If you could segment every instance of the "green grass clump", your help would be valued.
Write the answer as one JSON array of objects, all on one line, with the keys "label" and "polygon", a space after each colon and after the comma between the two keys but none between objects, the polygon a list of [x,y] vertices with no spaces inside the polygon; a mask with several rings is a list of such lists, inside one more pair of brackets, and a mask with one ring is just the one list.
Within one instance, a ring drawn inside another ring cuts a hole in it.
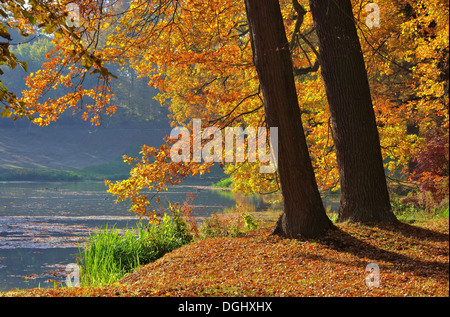
[{"label": "green grass clump", "polygon": [[192,241],[192,236],[189,232],[185,221],[177,213],[170,217],[166,213],[160,223],[147,226],[139,223],[136,229],[126,229],[124,234],[119,232],[121,230],[105,228],[94,233],[90,237],[87,249],[79,250],[80,281],[83,286],[98,286],[111,284],[140,266],[154,261],[163,256],[163,255]]},{"label": "green grass clump", "polygon": [[232,187],[233,183],[233,181],[232,177],[228,177],[228,178],[223,179],[219,181],[216,183],[212,184],[213,187],[222,188],[228,188]]}]

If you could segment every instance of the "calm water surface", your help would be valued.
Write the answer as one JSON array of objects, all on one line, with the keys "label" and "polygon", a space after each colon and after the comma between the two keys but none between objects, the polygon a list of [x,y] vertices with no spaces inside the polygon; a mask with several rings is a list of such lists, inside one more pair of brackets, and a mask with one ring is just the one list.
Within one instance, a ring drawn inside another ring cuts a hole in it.
[{"label": "calm water surface", "polygon": [[[68,265],[75,262],[78,246],[84,242],[90,233],[97,228],[106,226],[119,228],[134,227],[139,218],[126,210],[130,206],[126,203],[115,204],[113,197],[106,192],[106,188],[102,182],[62,183],[22,183],[6,182],[0,184],[0,291],[38,287],[53,287],[55,282],[64,281]],[[201,217],[236,205],[233,196],[218,190],[214,190],[197,181],[174,187],[160,196],[162,202],[168,201],[184,203],[187,193],[193,193],[196,198],[193,203],[196,216]]]}]

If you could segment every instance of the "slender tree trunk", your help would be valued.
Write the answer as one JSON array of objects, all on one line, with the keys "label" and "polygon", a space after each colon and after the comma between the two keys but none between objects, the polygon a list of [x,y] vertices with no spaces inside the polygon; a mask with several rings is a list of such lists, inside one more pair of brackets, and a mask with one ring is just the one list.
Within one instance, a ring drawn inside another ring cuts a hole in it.
[{"label": "slender tree trunk", "polygon": [[320,63],[331,115],[334,139],[341,186],[341,202],[338,221],[350,220],[357,222],[397,222],[391,208],[382,159],[379,137],[364,60],[355,24],[350,0],[329,1],[325,0],[310,0],[310,7],[313,17],[319,42]]},{"label": "slender tree trunk", "polygon": [[255,65],[258,74],[264,99],[266,121],[269,127],[278,127],[279,149],[278,167],[279,175],[284,201],[284,212],[278,221],[273,231],[274,234],[290,238],[297,238],[301,236],[308,238],[313,238],[321,236],[333,226],[326,214],[317,185],[304,134],[293,73],[293,67],[280,8],[278,0],[245,0]]}]

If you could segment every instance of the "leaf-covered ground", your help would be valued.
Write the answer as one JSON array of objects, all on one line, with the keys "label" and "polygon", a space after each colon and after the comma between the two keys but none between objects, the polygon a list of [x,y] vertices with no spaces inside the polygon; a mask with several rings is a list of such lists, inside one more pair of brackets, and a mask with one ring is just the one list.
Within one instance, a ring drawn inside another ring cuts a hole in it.
[{"label": "leaf-covered ground", "polygon": [[[338,225],[339,230],[330,233],[328,237],[319,241],[300,241],[284,239],[269,235],[269,228],[252,231],[241,237],[210,238],[198,241],[167,254],[155,262],[142,267],[111,286],[99,288],[46,289],[11,292],[3,295],[10,296],[359,296],[449,296],[449,219],[435,219],[431,221],[412,225],[403,224],[396,226],[389,225],[372,227],[347,223]],[[380,269],[380,287],[370,288],[366,284],[366,277],[371,273],[365,270],[368,263],[376,263]]]}]

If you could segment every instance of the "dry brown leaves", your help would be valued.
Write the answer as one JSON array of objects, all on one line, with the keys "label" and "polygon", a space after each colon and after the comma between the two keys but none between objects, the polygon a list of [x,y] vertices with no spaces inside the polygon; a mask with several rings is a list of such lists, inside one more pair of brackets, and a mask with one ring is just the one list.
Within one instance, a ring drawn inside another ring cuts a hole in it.
[{"label": "dry brown leaves", "polygon": [[[347,223],[338,225],[339,230],[332,232],[324,239],[316,241],[301,241],[285,239],[269,235],[269,229],[253,231],[240,238],[212,238],[198,241],[167,254],[155,262],[142,267],[112,286],[100,288],[81,288],[49,290],[33,290],[8,295],[19,296],[359,296],[449,296],[449,245],[448,238],[449,224],[448,219],[442,219],[420,225],[421,227],[403,224],[396,226],[365,226]],[[376,263],[380,269],[380,286],[371,288],[367,286],[365,280],[369,272],[365,270],[368,263]]]}]

